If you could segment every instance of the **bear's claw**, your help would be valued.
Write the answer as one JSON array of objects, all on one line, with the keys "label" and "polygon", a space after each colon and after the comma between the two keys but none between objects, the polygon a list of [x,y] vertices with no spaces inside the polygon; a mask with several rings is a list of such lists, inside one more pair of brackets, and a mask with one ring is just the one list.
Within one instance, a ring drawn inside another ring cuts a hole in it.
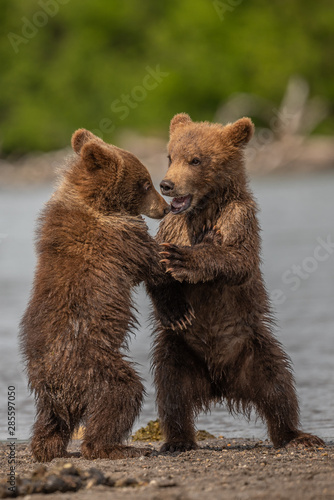
[{"label": "bear's claw", "polygon": [[171,273],[173,277],[177,280],[181,282],[189,277],[189,272],[191,271],[192,253],[192,248],[189,246],[181,247],[168,243],[163,243],[160,245],[164,247],[164,251],[159,252],[162,257],[164,257],[160,262],[165,264],[166,268],[165,271]]},{"label": "bear's claw", "polygon": [[193,322],[193,319],[195,319],[195,315],[192,306],[188,305],[188,309],[186,313],[186,314],[175,322],[168,325],[164,326],[165,329],[171,329],[174,331],[180,330],[183,331],[187,330],[188,327],[192,326]]}]

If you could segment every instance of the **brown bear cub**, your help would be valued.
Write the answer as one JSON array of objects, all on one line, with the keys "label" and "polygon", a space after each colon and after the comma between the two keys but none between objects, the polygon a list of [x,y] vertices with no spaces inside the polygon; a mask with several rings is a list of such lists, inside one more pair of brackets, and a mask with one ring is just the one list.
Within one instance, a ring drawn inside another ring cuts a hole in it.
[{"label": "brown bear cub", "polygon": [[[31,299],[21,323],[21,344],[26,363],[29,384],[36,396],[37,416],[34,426],[31,447],[36,461],[49,461],[56,457],[66,456],[66,449],[71,436],[81,421],[85,421],[86,428],[82,446],[82,455],[87,459],[135,457],[148,451],[122,445],[141,409],[144,390],[140,378],[121,352],[126,345],[127,335],[136,322],[131,307],[131,288],[143,280],[158,282],[160,273],[166,277],[164,269],[159,270],[159,246],[148,234],[146,225],[139,214],[161,219],[168,210],[168,205],[154,188],[148,171],[134,155],[104,142],[86,130],[82,129],[73,134],[72,143],[76,156],[65,172],[62,181],[41,214],[37,234],[38,261]],[[171,312],[166,320],[167,325],[173,317]],[[176,311],[183,318],[182,309]]]},{"label": "brown bear cub", "polygon": [[[162,194],[173,197],[170,212],[160,224],[157,240],[163,247],[162,256],[167,271],[182,284],[186,299],[193,308],[196,318],[192,324],[177,332],[158,326],[153,354],[158,410],[166,440],[161,451],[183,451],[196,448],[194,425],[194,418],[198,412],[208,410],[212,402],[226,402],[231,412],[241,411],[248,416],[252,408],[266,421],[270,437],[275,447],[283,446],[290,442],[313,446],[324,444],[322,440],[299,430],[299,410],[289,359],[272,333],[272,320],[268,298],[260,269],[260,240],[256,205],[247,183],[243,159],[243,149],[253,135],[253,123],[246,117],[227,125],[192,122],[188,114],[175,115],[170,124],[169,170],[161,185]],[[160,304],[150,289],[157,319],[160,313]]]}]

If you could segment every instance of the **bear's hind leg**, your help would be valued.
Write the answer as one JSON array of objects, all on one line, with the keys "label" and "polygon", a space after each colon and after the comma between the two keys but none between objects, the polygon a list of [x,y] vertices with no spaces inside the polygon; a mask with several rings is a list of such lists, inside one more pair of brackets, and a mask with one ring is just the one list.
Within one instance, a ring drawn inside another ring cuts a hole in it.
[{"label": "bear's hind leg", "polygon": [[31,442],[31,448],[34,458],[39,462],[48,462],[58,457],[66,457],[67,455],[66,449],[75,426],[79,423],[79,419],[70,421],[63,419],[55,410],[51,401],[45,398],[37,400],[37,418],[33,428],[33,436]]},{"label": "bear's hind leg", "polygon": [[279,447],[287,445],[295,445],[302,444],[308,447],[320,446],[324,444],[322,440],[316,436],[302,432],[299,428],[299,406],[289,361],[278,343],[274,342],[273,344],[268,346],[268,354],[263,358],[261,353],[259,361],[254,366],[259,366],[261,358],[267,360],[262,369],[259,370],[258,391],[255,397],[255,401],[258,411],[266,420],[270,437],[275,447]]},{"label": "bear's hind leg", "polygon": [[302,444],[306,446],[318,446],[323,444],[322,440],[316,436],[299,431],[299,407],[289,360],[278,342],[266,331],[253,337],[252,348],[247,352],[243,352],[242,359],[237,360],[235,365],[239,367],[237,371],[232,369],[229,386],[234,388],[230,396],[240,401],[242,406],[247,407],[254,406],[259,414],[267,423],[269,435],[275,447],[285,446],[289,443],[293,445]]},{"label": "bear's hind leg", "polygon": [[87,459],[105,458],[112,459],[118,459],[136,457],[149,454],[152,450],[145,448],[139,448],[123,445],[123,441],[129,437],[135,420],[139,415],[142,404],[144,389],[139,377],[131,366],[123,360],[117,359],[117,375],[96,382],[91,388],[91,393],[86,413],[86,426],[84,438],[81,449],[83,457]]},{"label": "bear's hind leg", "polygon": [[184,339],[182,333],[177,334],[171,330],[165,330],[160,332],[155,344],[153,355],[153,361],[158,410],[165,441],[160,450],[162,452],[186,451],[197,448],[194,421],[196,414],[203,409],[208,409],[211,398],[211,387],[210,378],[205,364],[192,350]]}]

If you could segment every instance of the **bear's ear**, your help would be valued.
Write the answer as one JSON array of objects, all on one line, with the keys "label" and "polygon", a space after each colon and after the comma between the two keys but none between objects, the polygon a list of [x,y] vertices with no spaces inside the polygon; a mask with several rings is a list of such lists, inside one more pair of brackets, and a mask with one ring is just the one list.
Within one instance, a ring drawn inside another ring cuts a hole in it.
[{"label": "bear's ear", "polygon": [[231,124],[229,124],[224,127],[224,131],[227,135],[231,142],[236,146],[241,146],[245,145],[249,142],[253,135],[254,131],[254,126],[250,118],[244,117]]},{"label": "bear's ear", "polygon": [[91,140],[83,145],[80,152],[80,155],[84,162],[88,170],[92,171],[109,167],[114,167],[116,171],[122,160],[120,156],[112,146],[107,146],[101,141]]},{"label": "bear's ear", "polygon": [[192,123],[192,121],[189,115],[185,113],[179,113],[173,117],[170,123],[170,127],[169,129],[170,135],[174,132],[176,128]]},{"label": "bear's ear", "polygon": [[73,150],[78,154],[79,154],[84,144],[88,142],[88,141],[97,140],[103,142],[101,139],[96,136],[91,132],[85,129],[78,129],[73,133],[71,143]]}]

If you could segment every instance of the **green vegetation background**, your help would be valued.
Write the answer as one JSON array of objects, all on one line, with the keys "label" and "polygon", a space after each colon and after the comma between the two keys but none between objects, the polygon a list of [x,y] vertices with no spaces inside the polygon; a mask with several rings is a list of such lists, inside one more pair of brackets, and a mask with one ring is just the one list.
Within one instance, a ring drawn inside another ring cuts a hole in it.
[{"label": "green vegetation background", "polygon": [[[219,105],[236,92],[254,93],[272,101],[274,107],[279,104],[290,76],[299,74],[309,82],[312,96],[319,95],[326,99],[330,110],[329,116],[315,132],[334,133],[334,10],[332,0],[215,0],[169,0],[165,1],[143,0],[2,0],[0,24],[0,155],[19,154],[34,150],[51,150],[68,145],[70,136],[76,128],[83,127],[93,130],[104,129],[103,139],[111,141],[122,128],[136,128],[144,133],[166,135],[169,121],[174,112],[188,111],[194,119],[212,119]],[[133,101],[126,118],[124,113],[112,111],[111,105],[143,84],[148,66],[169,74],[141,100]],[[48,16],[38,15],[43,10],[42,3],[57,14]],[[26,25],[37,22],[45,26],[29,29]],[[29,36],[23,36],[23,29]]]}]

